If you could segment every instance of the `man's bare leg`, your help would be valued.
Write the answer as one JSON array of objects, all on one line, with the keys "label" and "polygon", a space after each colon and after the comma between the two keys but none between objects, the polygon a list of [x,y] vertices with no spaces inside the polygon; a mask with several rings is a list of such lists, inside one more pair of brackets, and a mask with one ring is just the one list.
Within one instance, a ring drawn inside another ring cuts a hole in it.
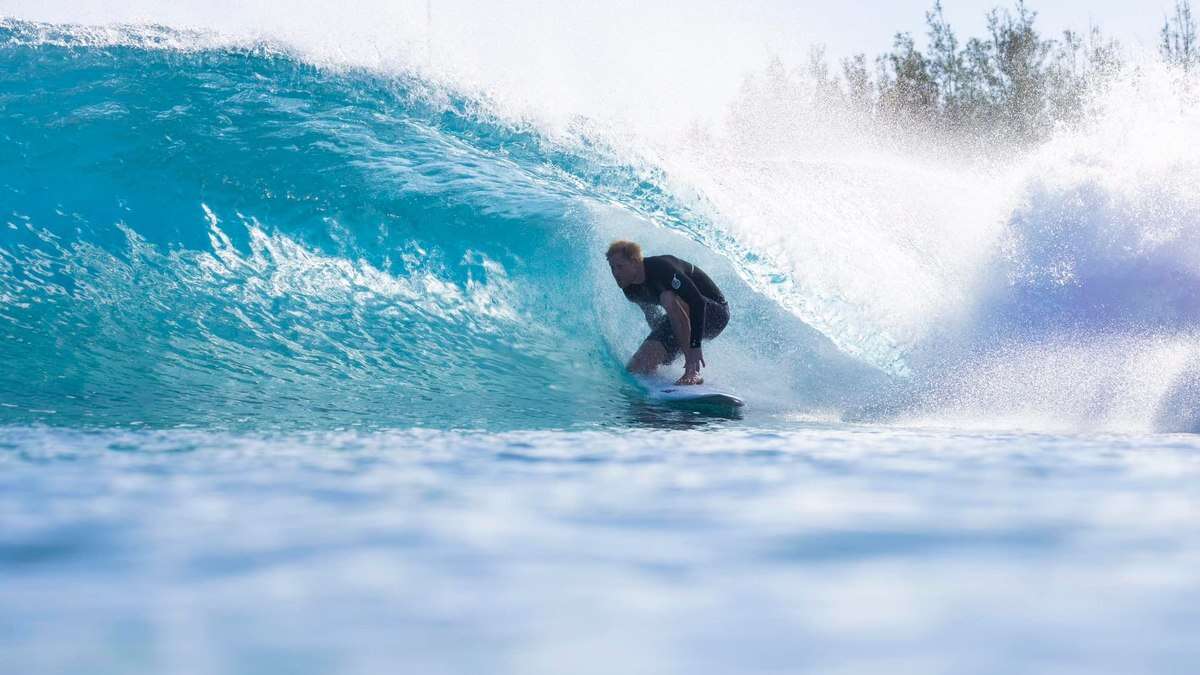
[{"label": "man's bare leg", "polygon": [[658,366],[666,361],[667,355],[666,347],[657,340],[647,338],[631,358],[627,365],[627,370],[632,373],[639,374],[652,374]]}]

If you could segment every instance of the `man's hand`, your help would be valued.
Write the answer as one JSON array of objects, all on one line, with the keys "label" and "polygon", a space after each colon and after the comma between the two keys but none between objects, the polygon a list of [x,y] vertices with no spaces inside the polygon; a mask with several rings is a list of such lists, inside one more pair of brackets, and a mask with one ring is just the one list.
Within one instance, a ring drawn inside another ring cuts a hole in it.
[{"label": "man's hand", "polygon": [[683,376],[675,383],[678,385],[697,385],[703,383],[703,379],[700,375],[700,369],[706,365],[703,356],[701,348],[689,348],[685,350],[685,370]]}]

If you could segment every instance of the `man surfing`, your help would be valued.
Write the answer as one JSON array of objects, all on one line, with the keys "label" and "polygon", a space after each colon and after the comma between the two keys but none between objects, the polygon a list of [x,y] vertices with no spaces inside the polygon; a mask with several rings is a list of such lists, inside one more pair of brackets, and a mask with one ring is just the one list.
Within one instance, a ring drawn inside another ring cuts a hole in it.
[{"label": "man surfing", "polygon": [[[627,364],[627,370],[639,374],[650,374],[660,365],[669,364],[677,358],[682,344],[685,358],[684,375],[675,382],[680,385],[696,385],[704,383],[699,371],[705,365],[700,342],[718,336],[729,321],[729,309],[723,294],[707,274],[693,264],[670,255],[643,257],[640,245],[622,240],[611,243],[606,255],[613,277],[628,299],[641,307],[651,331]],[[666,314],[658,312],[657,307],[662,307]]]}]

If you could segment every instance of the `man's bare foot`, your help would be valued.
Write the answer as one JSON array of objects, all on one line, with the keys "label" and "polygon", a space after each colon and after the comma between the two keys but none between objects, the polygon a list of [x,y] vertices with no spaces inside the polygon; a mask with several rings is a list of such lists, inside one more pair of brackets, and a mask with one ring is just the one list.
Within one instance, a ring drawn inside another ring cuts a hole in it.
[{"label": "man's bare foot", "polygon": [[697,374],[689,375],[685,374],[676,381],[676,385],[698,385],[703,384],[704,381],[702,377]]}]

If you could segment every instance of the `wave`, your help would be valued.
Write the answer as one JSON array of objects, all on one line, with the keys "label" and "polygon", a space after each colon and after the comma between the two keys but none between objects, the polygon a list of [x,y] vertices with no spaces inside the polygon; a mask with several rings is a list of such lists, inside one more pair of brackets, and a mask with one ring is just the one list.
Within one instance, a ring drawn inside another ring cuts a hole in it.
[{"label": "wave", "polygon": [[0,359],[0,421],[12,423],[239,427],[568,427],[630,423],[649,415],[622,375],[621,363],[643,337],[639,313],[619,296],[600,255],[610,238],[637,238],[652,252],[670,251],[706,267],[730,297],[735,315],[727,334],[707,347],[715,377],[750,400],[751,410],[778,417],[1104,429],[1194,430],[1200,252],[1199,164],[1188,153],[1200,130],[1186,77],[1154,63],[1094,94],[1090,118],[1028,153],[997,145],[986,162],[942,152],[907,153],[869,143],[870,130],[746,97],[721,131],[698,129],[680,144],[639,145],[586,118],[552,132],[480,95],[412,73],[319,65],[281,43],[146,26],[96,28],[0,21],[0,188],[5,196],[0,241]]},{"label": "wave", "polygon": [[[720,233],[669,195],[646,166],[619,162],[599,143],[556,144],[527,124],[496,119],[482,102],[411,77],[317,68],[271,44],[225,45],[164,29],[76,29],[8,21],[0,30],[4,106],[0,132],[9,150],[0,161],[0,181],[8,206],[0,245],[1,357],[11,365],[0,377],[0,413],[6,421],[104,425],[521,427],[606,424],[640,414],[621,374],[620,359],[640,339],[639,314],[620,299],[601,256],[606,240],[620,234],[681,251],[713,271],[745,317],[760,317],[795,339],[782,346],[770,331],[735,330],[711,349],[734,383],[753,380],[749,371],[785,357],[796,364],[794,379],[816,375],[830,381],[871,376],[868,369],[838,355],[826,339],[754,294],[735,266],[735,250],[706,248]],[[798,399],[829,406],[845,387],[812,387]]]}]

